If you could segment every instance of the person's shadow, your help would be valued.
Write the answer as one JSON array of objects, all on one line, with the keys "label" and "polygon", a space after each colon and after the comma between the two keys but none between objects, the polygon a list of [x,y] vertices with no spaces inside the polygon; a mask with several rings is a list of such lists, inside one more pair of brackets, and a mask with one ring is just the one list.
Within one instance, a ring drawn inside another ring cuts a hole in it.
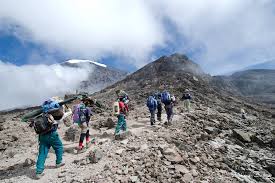
[{"label": "person's shadow", "polygon": [[35,179],[35,169],[33,165],[29,166],[23,166],[24,163],[18,163],[20,164],[16,164],[4,169],[0,169],[0,183],[3,180],[10,179],[16,177],[22,176],[24,175],[32,179]]}]

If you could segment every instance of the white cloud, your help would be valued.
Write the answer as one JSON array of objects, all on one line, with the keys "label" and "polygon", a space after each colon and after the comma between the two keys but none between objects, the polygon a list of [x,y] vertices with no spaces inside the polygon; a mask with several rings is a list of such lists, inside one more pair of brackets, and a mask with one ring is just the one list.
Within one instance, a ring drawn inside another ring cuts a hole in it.
[{"label": "white cloud", "polygon": [[178,47],[178,51],[192,50],[198,48],[203,48],[198,58],[198,62],[202,64],[207,71],[213,73],[225,72],[234,69],[252,64],[261,60],[267,60],[274,57],[275,49],[275,17],[274,13],[275,5],[274,0],[168,0],[63,0],[49,0],[45,1],[29,0],[12,0],[2,1],[0,3],[0,18],[12,21],[21,27],[14,32],[23,39],[30,39],[34,41],[65,52],[84,57],[98,58],[111,53],[123,58],[122,62],[129,62],[139,67],[151,60],[153,48],[167,46],[167,42],[173,39],[172,33],[167,28],[163,20],[167,19],[175,25],[177,33],[185,38],[185,42]]},{"label": "white cloud", "polygon": [[78,88],[81,81],[87,80],[89,71],[85,69],[81,68],[77,69],[75,68],[63,67],[59,65],[53,65],[49,66],[43,65],[39,65],[17,66],[12,64],[6,63],[0,61],[0,86],[1,90],[0,101],[0,110],[18,107],[27,106],[39,105],[45,100],[51,97],[56,95],[60,96],[66,93],[70,92],[74,92]]}]

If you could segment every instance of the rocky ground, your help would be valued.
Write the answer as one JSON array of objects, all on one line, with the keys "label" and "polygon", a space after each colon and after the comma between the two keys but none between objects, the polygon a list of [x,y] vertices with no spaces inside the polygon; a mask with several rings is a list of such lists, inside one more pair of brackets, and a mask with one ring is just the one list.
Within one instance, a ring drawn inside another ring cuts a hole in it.
[{"label": "rocky ground", "polygon": [[[53,168],[55,163],[54,151],[50,152],[46,163],[45,176],[39,181],[34,180],[35,168],[35,162],[38,150],[37,137],[32,129],[20,121],[20,117],[27,111],[17,111],[10,113],[2,113],[0,117],[0,182],[95,182],[99,183],[118,182],[205,182],[266,182],[270,183],[275,182],[275,119],[274,110],[260,104],[252,104],[241,98],[237,98],[226,92],[218,92],[208,85],[209,76],[174,72],[159,72],[158,67],[163,67],[166,63],[165,58],[154,65],[150,65],[128,77],[124,80],[97,93],[93,97],[101,100],[105,107],[103,110],[94,109],[96,112],[92,119],[92,134],[96,140],[96,144],[92,145],[87,151],[77,155],[75,149],[78,144],[79,130],[76,126],[69,126],[61,125],[59,131],[63,141],[65,151],[64,156],[65,166],[58,169]],[[152,91],[167,89],[176,95],[177,101],[172,125],[168,127],[164,125],[166,115],[162,115],[162,122],[152,127],[149,124],[149,114],[145,104],[146,98]],[[117,119],[110,115],[112,103],[115,97],[115,91],[122,88],[126,90],[131,97],[130,112],[127,121],[129,132],[122,135],[121,139],[114,139],[114,123]],[[183,107],[183,102],[178,99],[186,87],[192,90],[193,99],[191,112],[186,112]],[[244,108],[247,113],[247,119],[241,119],[240,108]]]},{"label": "rocky ground", "polygon": [[[149,123],[149,118],[146,108],[142,107],[130,113],[128,120],[129,131],[122,140],[115,140],[113,136],[114,130],[110,118],[108,123],[106,114],[97,115],[92,119],[94,128],[92,132],[97,142],[85,152],[77,155],[75,150],[79,133],[77,126],[68,127],[61,125],[59,132],[63,139],[65,151],[64,158],[66,165],[59,169],[54,169],[54,151],[50,152],[46,163],[45,176],[39,181],[44,182],[193,182],[274,182],[275,159],[274,146],[274,134],[264,134],[275,127],[270,125],[269,128],[262,131],[252,126],[248,127],[243,126],[247,123],[256,124],[260,121],[254,116],[248,116],[248,120],[243,121],[237,113],[233,116],[226,113],[221,113],[212,108],[207,108],[194,104],[191,113],[184,112],[181,102],[177,106],[172,126],[167,127],[161,124],[151,127]],[[2,123],[1,140],[0,180],[4,182],[34,182],[35,164],[38,149],[37,138],[34,132],[25,124],[19,121],[20,113],[2,116],[6,122]],[[162,119],[165,121],[165,114]]]}]

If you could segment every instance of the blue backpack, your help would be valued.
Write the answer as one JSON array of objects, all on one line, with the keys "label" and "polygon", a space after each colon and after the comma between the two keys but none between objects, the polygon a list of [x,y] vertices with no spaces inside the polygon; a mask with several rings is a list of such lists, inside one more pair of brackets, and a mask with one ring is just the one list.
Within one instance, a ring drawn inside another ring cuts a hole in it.
[{"label": "blue backpack", "polygon": [[170,104],[171,102],[171,97],[170,93],[166,91],[167,92],[163,92],[161,95],[161,102],[165,104]]},{"label": "blue backpack", "polygon": [[52,111],[54,111],[60,109],[60,107],[59,103],[53,100],[50,99],[46,101],[42,104],[42,108],[44,113],[48,113]]},{"label": "blue backpack", "polygon": [[156,110],[157,108],[157,101],[153,96],[149,96],[147,100],[147,106],[149,109],[150,110]]}]

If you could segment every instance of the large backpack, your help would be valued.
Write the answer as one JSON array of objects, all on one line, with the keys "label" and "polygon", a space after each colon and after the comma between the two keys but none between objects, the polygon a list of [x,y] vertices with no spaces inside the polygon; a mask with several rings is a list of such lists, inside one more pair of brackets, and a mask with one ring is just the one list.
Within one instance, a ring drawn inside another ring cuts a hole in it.
[{"label": "large backpack", "polygon": [[166,104],[166,105],[171,103],[171,97],[170,93],[166,91],[167,92],[163,92],[161,95],[161,102],[165,104]]},{"label": "large backpack", "polygon": [[156,110],[157,106],[157,101],[153,96],[149,96],[147,100],[147,106],[149,109],[150,110]]},{"label": "large backpack", "polygon": [[74,105],[73,114],[73,122],[79,124],[81,124],[85,122],[88,122],[88,110],[84,104],[79,104],[75,106]]},{"label": "large backpack", "polygon": [[59,105],[59,103],[53,100],[50,99],[46,101],[42,104],[42,109],[44,113],[48,113],[52,115],[53,116],[55,120],[60,120],[63,116],[64,114],[63,107]]},{"label": "large backpack", "polygon": [[42,135],[47,133],[51,131],[54,127],[53,123],[54,123],[53,115],[52,117],[51,115],[47,113],[43,113],[37,116],[33,119],[33,125],[34,129],[37,134]]},{"label": "large backpack", "polygon": [[115,115],[119,115],[120,113],[120,111],[119,102],[117,101],[113,103],[113,114]]}]

